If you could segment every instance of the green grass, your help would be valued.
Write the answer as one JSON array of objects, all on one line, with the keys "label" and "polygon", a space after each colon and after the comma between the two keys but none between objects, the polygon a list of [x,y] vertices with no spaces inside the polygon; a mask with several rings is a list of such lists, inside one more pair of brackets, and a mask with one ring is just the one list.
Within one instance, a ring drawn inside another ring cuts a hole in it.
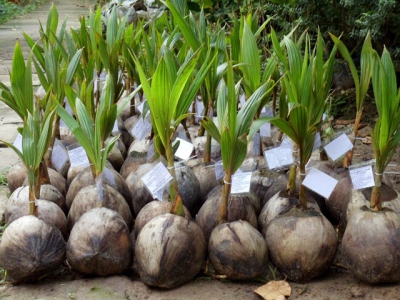
[{"label": "green grass", "polygon": [[[34,10],[41,4],[48,2],[47,0],[21,0],[17,2],[21,4],[19,4],[13,3],[6,0],[0,0],[0,24],[2,24],[18,16],[23,15],[29,12]],[[18,1],[13,1],[16,2]]]},{"label": "green grass", "polygon": [[7,183],[7,178],[6,174],[8,173],[8,169],[4,169],[6,170],[2,170],[0,173],[0,185],[7,186],[8,182]]}]

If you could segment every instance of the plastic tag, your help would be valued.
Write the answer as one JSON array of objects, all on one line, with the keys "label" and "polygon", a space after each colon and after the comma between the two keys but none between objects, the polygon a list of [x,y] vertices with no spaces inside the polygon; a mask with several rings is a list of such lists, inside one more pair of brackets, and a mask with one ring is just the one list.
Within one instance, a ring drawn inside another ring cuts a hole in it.
[{"label": "plastic tag", "polygon": [[119,133],[118,121],[116,120],[115,119],[114,125],[112,130],[112,134],[116,134]]},{"label": "plastic tag", "polygon": [[344,133],[323,148],[325,149],[325,150],[328,156],[334,161],[336,160],[345,154],[354,147],[353,146],[353,145],[345,133]]},{"label": "plastic tag", "polygon": [[141,179],[144,183],[154,198],[157,198],[157,193],[160,189],[164,188],[167,183],[172,180],[172,177],[168,170],[162,163],[163,162],[159,162],[156,166],[143,176],[142,175]]},{"label": "plastic tag", "polygon": [[220,160],[216,162],[215,163],[215,172],[216,180],[219,180],[223,178],[225,174],[223,168],[222,161]]},{"label": "plastic tag", "polygon": [[260,133],[261,137],[271,137],[271,125],[268,121],[267,123],[264,123],[260,128]]},{"label": "plastic tag", "polygon": [[253,155],[258,156],[262,155],[261,154],[260,148],[261,140],[260,133],[255,133],[253,137]]},{"label": "plastic tag", "polygon": [[147,161],[152,161],[155,155],[154,142],[152,141],[149,145],[147,153]]},{"label": "plastic tag", "polygon": [[319,148],[320,148],[322,144],[321,139],[321,138],[319,131],[316,135],[314,143],[313,150],[312,150],[313,152]]},{"label": "plastic tag", "polygon": [[179,141],[179,146],[175,154],[175,156],[183,160],[188,160],[192,152],[194,147],[192,143],[190,143],[185,140],[177,137],[175,141]]},{"label": "plastic tag", "polygon": [[294,162],[292,152],[292,148],[287,145],[286,145],[268,150],[265,151],[264,154],[266,158],[269,169],[278,169],[290,165]]},{"label": "plastic tag", "polygon": [[18,133],[18,134],[13,144],[21,153],[23,152],[22,145],[22,139],[23,139],[22,135]]},{"label": "plastic tag", "polygon": [[204,112],[204,105],[202,101],[196,101],[196,109],[195,122],[198,123],[202,118],[203,120]]},{"label": "plastic tag", "polygon": [[134,127],[132,128],[131,133],[134,137],[140,140],[142,140],[145,138],[152,128],[152,125],[146,118],[144,119],[140,117]]},{"label": "plastic tag", "polygon": [[103,173],[105,180],[106,178],[107,183],[115,187],[116,187],[116,183],[115,176],[113,172],[107,168],[104,168]]},{"label": "plastic tag", "polygon": [[241,108],[243,108],[246,102],[246,96],[245,94],[241,94],[239,98],[239,103],[240,101]]},{"label": "plastic tag", "polygon": [[338,180],[337,180],[315,168],[310,168],[310,169],[307,175],[303,181],[303,185],[312,190],[318,194],[326,198],[329,198],[331,194],[338,182]]},{"label": "plastic tag", "polygon": [[55,169],[59,172],[64,168],[68,160],[68,153],[66,149],[62,143],[57,139],[55,139],[54,145],[52,151],[51,162]]},{"label": "plastic tag", "polygon": [[233,175],[232,178],[231,194],[249,193],[250,191],[250,187],[252,172],[247,172],[243,173],[242,171],[242,173]]},{"label": "plastic tag", "polygon": [[71,167],[77,166],[81,166],[85,167],[90,165],[87,155],[84,149],[78,142],[67,147],[69,157],[71,165]]},{"label": "plastic tag", "polygon": [[370,165],[354,169],[350,169],[349,171],[353,185],[354,189],[356,189],[356,190],[375,186],[374,176],[373,175],[372,166]]}]

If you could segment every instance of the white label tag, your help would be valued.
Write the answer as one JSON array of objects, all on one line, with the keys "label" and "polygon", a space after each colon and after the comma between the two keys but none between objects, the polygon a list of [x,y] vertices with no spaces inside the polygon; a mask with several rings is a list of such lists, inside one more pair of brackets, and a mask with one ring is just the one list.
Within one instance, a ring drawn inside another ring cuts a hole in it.
[{"label": "white label tag", "polygon": [[258,156],[262,155],[261,154],[260,146],[261,142],[260,133],[255,133],[253,137],[253,155]]},{"label": "white label tag", "polygon": [[334,161],[336,160],[345,154],[354,147],[352,143],[346,135],[344,132],[343,134],[324,147],[325,150],[328,156]]},{"label": "white label tag", "polygon": [[165,185],[164,187],[159,189],[156,193],[156,194],[155,198],[160,201],[162,201],[163,197],[163,193],[165,189]]},{"label": "white label tag", "polygon": [[138,110],[142,115],[143,111],[144,103],[146,101],[141,102],[137,107]]},{"label": "white label tag", "polygon": [[246,102],[246,98],[245,94],[241,94],[239,98],[239,103],[240,101],[241,108],[243,108]]},{"label": "white label tag", "polygon": [[59,173],[64,167],[68,160],[68,153],[66,149],[63,145],[59,140],[55,139],[55,140],[52,152],[51,161],[52,164]]},{"label": "white label tag", "polygon": [[189,159],[194,147],[193,144],[186,141],[180,138],[176,138],[175,142],[176,141],[179,141],[179,146],[175,154],[175,156],[183,160],[187,160]]},{"label": "white label tag", "polygon": [[143,176],[141,179],[144,183],[154,198],[157,198],[157,193],[160,189],[164,188],[167,183],[172,180],[172,177],[167,168],[160,162],[156,165],[156,166]]},{"label": "white label tag", "polygon": [[219,180],[224,177],[225,174],[223,168],[222,162],[221,160],[216,162],[215,163],[215,172],[216,180]]},{"label": "white label tag", "polygon": [[238,169],[237,170],[234,174],[235,175],[243,174],[243,172],[240,168]]},{"label": "white label tag", "polygon": [[21,153],[23,153],[22,144],[22,140],[23,138],[21,134],[19,132],[13,144]]},{"label": "white label tag", "polygon": [[113,134],[115,134],[119,132],[118,122],[119,121],[115,120],[114,125],[112,131]]},{"label": "white label tag", "polygon": [[196,105],[195,103],[196,109],[195,122],[198,123],[202,118],[203,120],[204,112],[204,105],[202,101],[196,101]]},{"label": "white label tag", "polygon": [[268,150],[265,151],[264,154],[266,158],[269,169],[278,169],[289,165],[293,163],[292,147],[284,146],[283,147],[279,147]]},{"label": "white label tag", "polygon": [[356,189],[356,190],[375,186],[374,178],[373,174],[372,167],[370,164],[369,166],[359,167],[361,168],[351,169],[349,170],[353,185],[354,189]]},{"label": "white label tag", "polygon": [[69,157],[71,165],[71,167],[77,166],[81,166],[85,167],[90,165],[87,155],[83,147],[77,143],[67,147]]},{"label": "white label tag", "polygon": [[237,174],[237,171],[232,177],[232,179],[231,194],[248,193],[250,192],[250,187],[252,172],[248,172]]},{"label": "white label tag", "polygon": [[140,140],[142,140],[145,138],[152,128],[152,125],[146,118],[144,119],[141,117],[140,116],[138,121],[133,128],[132,127],[131,133],[134,137]]},{"label": "white label tag", "polygon": [[313,152],[318,149],[322,145],[321,140],[320,134],[319,131],[316,135],[313,148]]},{"label": "white label tag", "polygon": [[322,172],[315,168],[311,168],[307,175],[303,181],[303,185],[317,193],[322,196],[328,199],[334,189],[338,182],[339,181]]},{"label": "white label tag", "polygon": [[268,121],[267,123],[264,123],[260,128],[260,133],[261,137],[271,137],[271,125]]},{"label": "white label tag", "polygon": [[155,143],[151,142],[148,149],[147,154],[147,161],[151,161],[154,158],[155,154],[154,144]]}]

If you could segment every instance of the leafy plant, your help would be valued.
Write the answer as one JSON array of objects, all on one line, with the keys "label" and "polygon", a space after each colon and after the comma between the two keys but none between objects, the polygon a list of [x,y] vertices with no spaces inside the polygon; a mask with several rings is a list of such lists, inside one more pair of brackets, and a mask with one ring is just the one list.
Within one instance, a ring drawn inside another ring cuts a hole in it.
[{"label": "leafy plant", "polygon": [[392,158],[400,141],[400,88],[398,90],[395,69],[390,54],[385,47],[380,59],[376,51],[373,52],[372,84],[379,117],[374,128],[372,139],[373,148],[376,161],[375,168],[375,185],[373,188],[371,198],[371,208],[375,210],[382,210],[381,190],[382,174]]},{"label": "leafy plant", "polygon": [[190,51],[181,66],[176,66],[176,59],[172,52],[168,48],[164,47],[163,54],[158,63],[157,68],[151,79],[147,78],[146,72],[137,57],[132,53],[135,64],[140,77],[141,84],[149,105],[152,116],[155,142],[154,143],[157,152],[165,156],[167,160],[169,170],[173,178],[170,187],[170,197],[173,204],[171,213],[182,216],[184,214],[181,196],[179,194],[174,165],[174,156],[172,146],[173,136],[176,129],[180,122],[188,116],[187,111],[197,92],[210,66],[205,64],[198,70],[192,81],[193,72],[200,57],[200,50],[194,52]]},{"label": "leafy plant", "polygon": [[[272,32],[272,40],[274,47],[274,53],[277,58],[282,71],[285,75],[283,79],[283,84],[285,92],[287,96],[287,116],[268,118],[261,118],[255,121],[254,129],[259,128],[264,122],[269,121],[276,126],[294,142],[298,149],[298,164],[300,175],[299,202],[303,209],[307,208],[306,190],[302,183],[305,177],[305,167],[311,156],[313,150],[316,133],[318,133],[327,101],[333,73],[333,67],[336,48],[333,49],[325,63],[324,60],[324,42],[321,34],[319,34],[317,42],[313,51],[309,50],[310,40],[306,36],[304,50],[299,48],[290,37],[283,38],[284,51],[273,30]],[[291,166],[291,180],[295,183],[295,167]],[[289,193],[295,192],[294,184],[289,183]]]},{"label": "leafy plant", "polygon": [[207,131],[221,146],[222,163],[225,174],[224,181],[224,185],[221,196],[219,220],[219,224],[227,221],[228,217],[228,204],[230,195],[232,175],[239,169],[245,158],[247,151],[247,144],[252,138],[255,132],[250,130],[253,119],[261,102],[266,96],[272,92],[273,86],[273,81],[268,81],[259,87],[249,98],[241,110],[237,113],[238,86],[235,87],[232,62],[228,61],[227,80],[222,82],[219,90],[217,103],[218,117],[218,128],[213,122],[211,118],[207,117],[201,121]]},{"label": "leafy plant", "polygon": [[[368,33],[365,39],[361,54],[361,66],[360,75],[350,54],[345,45],[338,38],[331,34],[331,38],[337,46],[342,55],[347,62],[351,71],[352,76],[355,84],[356,94],[356,117],[353,132],[354,136],[353,145],[357,137],[358,129],[360,123],[364,106],[366,96],[368,91],[371,78],[372,68],[372,47],[370,34]],[[353,153],[353,149],[347,153],[343,162],[343,167],[348,168],[351,164]]]}]

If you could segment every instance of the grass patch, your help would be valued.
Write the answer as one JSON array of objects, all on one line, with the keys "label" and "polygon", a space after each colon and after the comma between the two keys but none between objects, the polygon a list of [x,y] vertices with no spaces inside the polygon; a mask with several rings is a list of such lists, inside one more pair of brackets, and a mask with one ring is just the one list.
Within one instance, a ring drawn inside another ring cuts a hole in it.
[{"label": "grass patch", "polygon": [[12,1],[4,0],[0,0],[0,24],[2,24],[18,16],[23,15],[29,12],[34,10],[40,5],[49,1],[45,0],[16,0]]}]

